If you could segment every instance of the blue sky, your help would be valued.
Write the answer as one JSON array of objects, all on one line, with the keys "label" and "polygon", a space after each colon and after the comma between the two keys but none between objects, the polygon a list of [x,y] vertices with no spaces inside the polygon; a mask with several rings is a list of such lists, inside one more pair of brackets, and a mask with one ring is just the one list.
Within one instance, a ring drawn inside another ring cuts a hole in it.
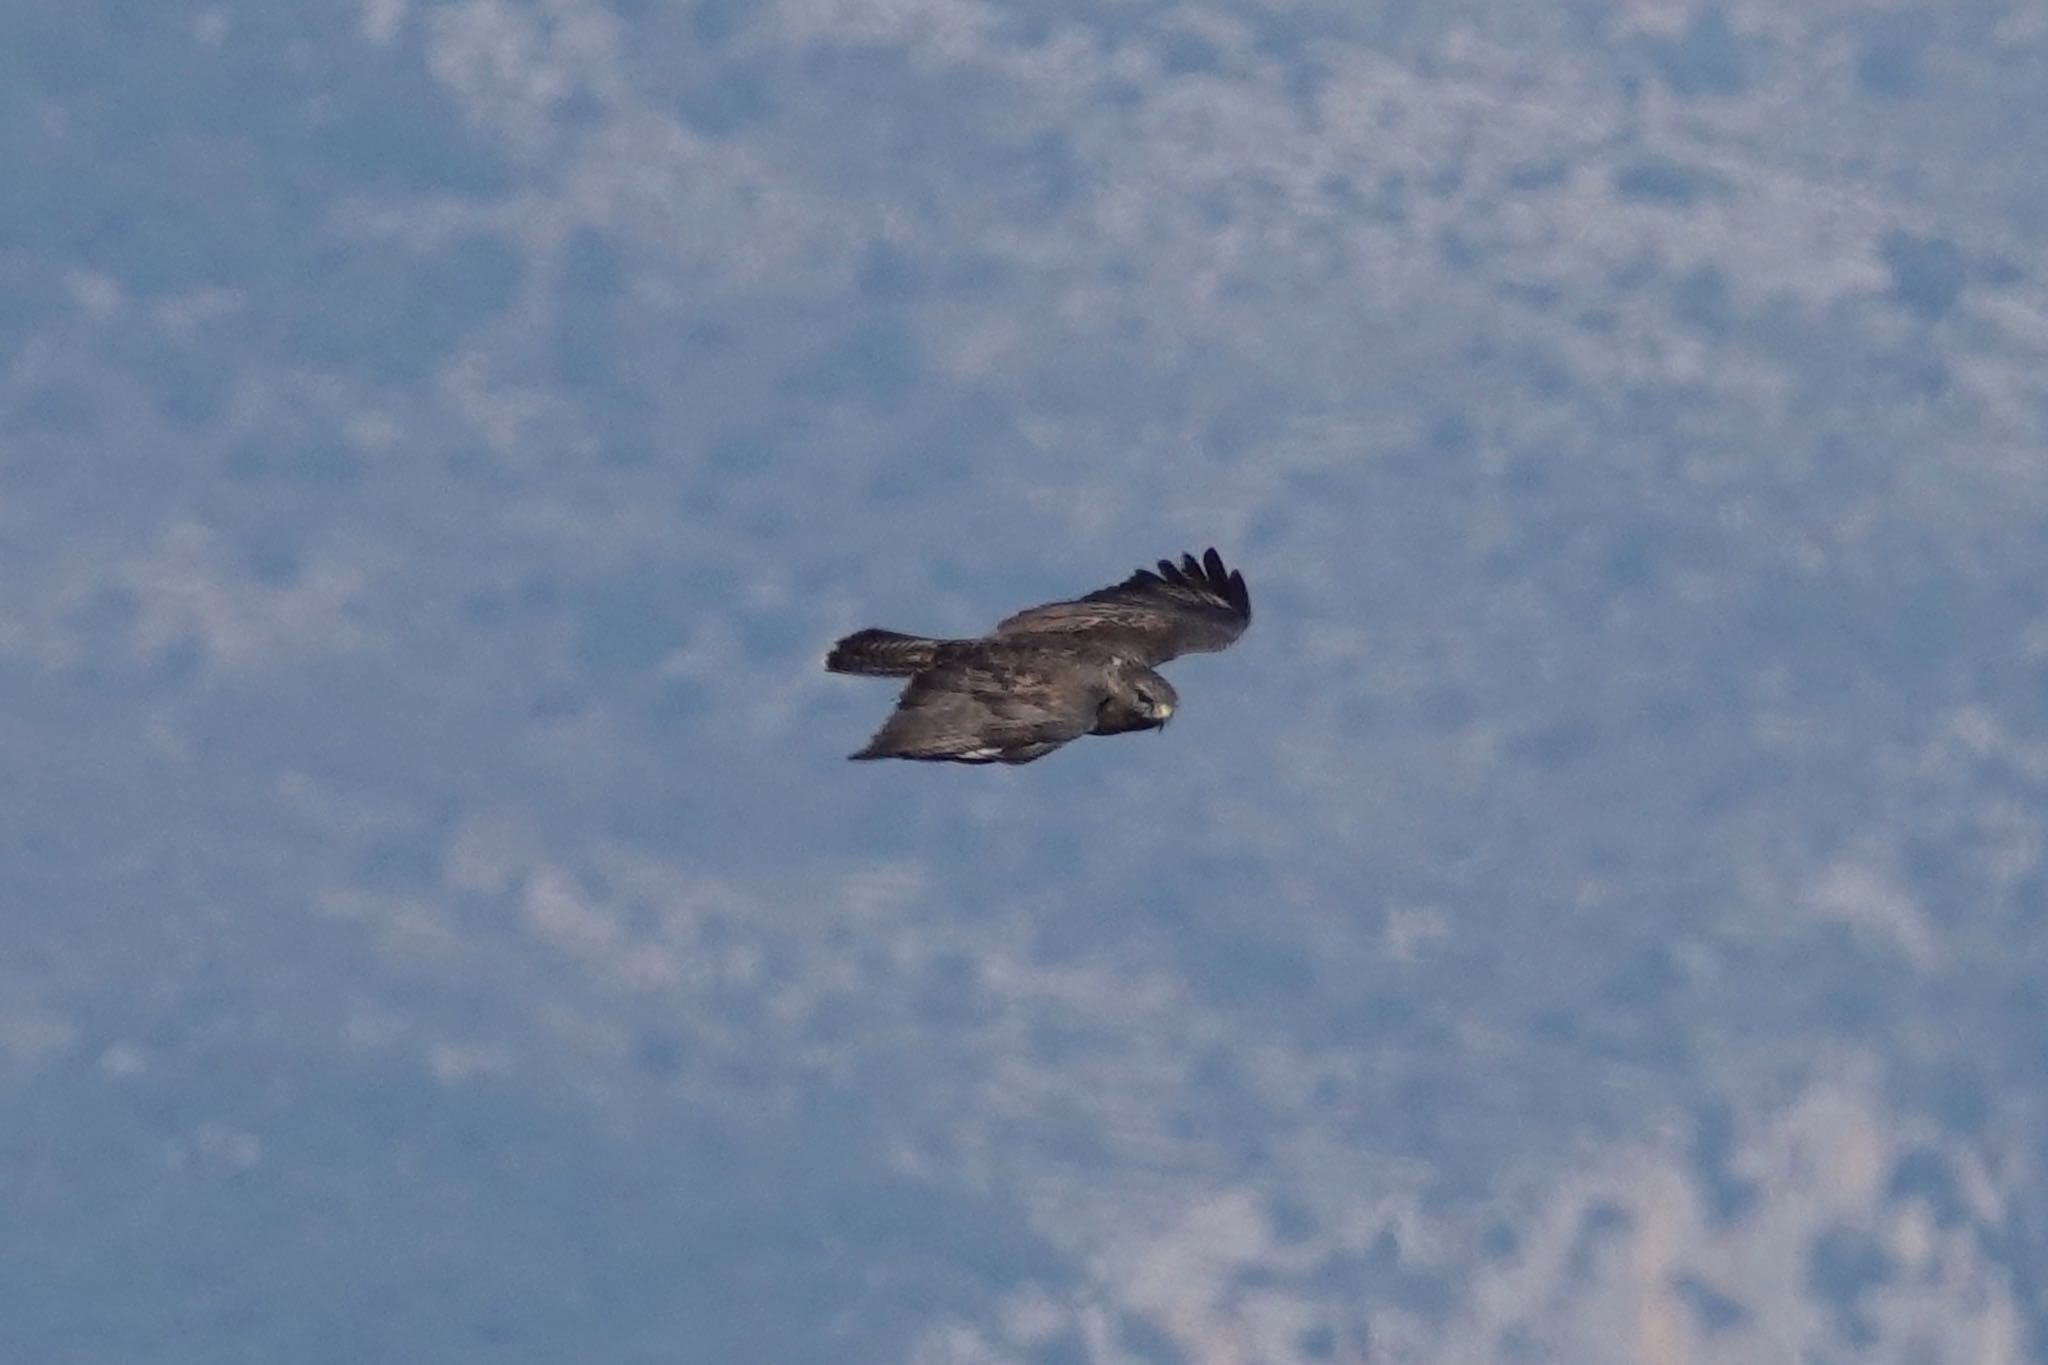
[{"label": "blue sky", "polygon": [[[10,1358],[901,1361],[2029,1360],[2048,1330],[2042,986],[2048,646],[2044,236],[2048,30],[2028,6],[836,2],[28,3],[1,16],[0,413],[0,729],[9,759],[0,883],[0,1132],[0,1340]],[[1212,543],[1250,579],[1257,622],[1233,651],[1172,666],[1184,707],[1165,735],[1086,740],[1015,772],[845,762],[887,709],[889,686],[821,672],[830,640],[865,624],[957,634]]]}]

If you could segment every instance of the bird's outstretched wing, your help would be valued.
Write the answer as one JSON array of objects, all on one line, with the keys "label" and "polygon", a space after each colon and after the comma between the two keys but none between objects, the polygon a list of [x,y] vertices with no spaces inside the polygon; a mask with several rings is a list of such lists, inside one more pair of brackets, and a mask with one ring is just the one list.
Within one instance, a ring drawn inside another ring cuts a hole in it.
[{"label": "bird's outstretched wing", "polygon": [[1210,548],[1199,561],[1190,553],[1177,565],[1168,560],[1159,561],[1157,571],[1141,569],[1122,582],[1075,599],[1032,607],[1001,621],[994,633],[997,638],[1041,637],[1048,646],[1065,639],[1101,646],[1152,666],[1186,653],[1216,651],[1228,647],[1248,626],[1251,614],[1249,594],[1240,571],[1226,569],[1217,550]]}]

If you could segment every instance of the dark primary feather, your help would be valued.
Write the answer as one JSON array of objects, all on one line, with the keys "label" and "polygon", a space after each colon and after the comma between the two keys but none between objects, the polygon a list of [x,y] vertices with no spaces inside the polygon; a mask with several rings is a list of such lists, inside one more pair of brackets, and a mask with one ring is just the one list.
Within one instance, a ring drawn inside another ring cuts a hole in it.
[{"label": "dark primary feather", "polygon": [[1247,628],[1252,614],[1248,591],[1240,572],[1227,569],[1213,546],[1199,561],[1190,553],[1177,565],[1167,559],[1159,561],[1157,571],[1141,569],[1123,581],[1071,601],[1046,604],[1017,613],[997,625],[996,637],[1082,635],[1156,665],[1185,653],[1222,650]]}]

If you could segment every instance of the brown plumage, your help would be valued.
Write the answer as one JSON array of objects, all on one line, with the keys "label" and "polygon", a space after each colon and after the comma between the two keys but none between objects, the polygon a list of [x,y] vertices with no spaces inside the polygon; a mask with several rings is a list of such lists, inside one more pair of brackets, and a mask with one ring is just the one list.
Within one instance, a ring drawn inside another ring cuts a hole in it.
[{"label": "brown plumage", "polygon": [[1249,625],[1251,610],[1245,582],[1211,547],[1200,560],[1189,554],[1077,599],[1035,606],[1004,619],[987,637],[941,640],[871,628],[839,639],[825,663],[832,672],[909,678],[893,714],[855,759],[892,757],[974,763],[1032,761],[1082,734],[1112,734],[1164,726],[1178,698],[1156,666],[1184,653],[1222,650]]}]

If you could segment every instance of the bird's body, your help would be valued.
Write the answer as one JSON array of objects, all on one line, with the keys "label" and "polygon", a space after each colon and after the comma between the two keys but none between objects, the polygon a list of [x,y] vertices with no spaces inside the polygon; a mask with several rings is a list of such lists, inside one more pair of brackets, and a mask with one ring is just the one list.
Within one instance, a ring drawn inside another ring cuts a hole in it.
[{"label": "bird's body", "polygon": [[838,640],[825,662],[832,672],[909,677],[894,712],[856,759],[891,757],[976,763],[1031,761],[1084,734],[1111,734],[1162,727],[1178,703],[1175,691],[1154,667],[1181,653],[1225,649],[1249,624],[1251,604],[1241,574],[1226,570],[1213,548],[1199,561],[1186,555],[1179,566],[1169,561],[1079,599],[1036,606],[1007,618],[987,637],[941,640],[870,628]]}]

